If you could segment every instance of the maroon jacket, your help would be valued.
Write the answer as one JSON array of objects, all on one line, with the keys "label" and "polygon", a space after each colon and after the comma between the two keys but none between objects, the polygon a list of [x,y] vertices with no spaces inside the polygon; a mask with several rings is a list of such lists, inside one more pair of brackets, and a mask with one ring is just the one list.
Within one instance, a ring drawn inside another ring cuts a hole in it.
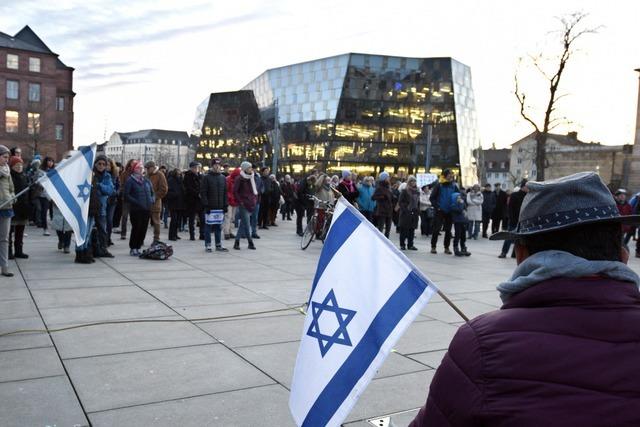
[{"label": "maroon jacket", "polygon": [[254,211],[256,206],[257,200],[257,196],[253,192],[251,183],[250,179],[243,178],[242,175],[238,175],[235,179],[233,183],[233,195],[238,206],[241,206],[248,210],[250,213]]},{"label": "maroon jacket", "polygon": [[433,379],[426,403],[410,426],[545,426],[640,426],[640,293],[634,284],[601,277],[587,277],[578,279],[557,278],[542,282],[515,295],[499,310],[477,317],[459,329]]}]

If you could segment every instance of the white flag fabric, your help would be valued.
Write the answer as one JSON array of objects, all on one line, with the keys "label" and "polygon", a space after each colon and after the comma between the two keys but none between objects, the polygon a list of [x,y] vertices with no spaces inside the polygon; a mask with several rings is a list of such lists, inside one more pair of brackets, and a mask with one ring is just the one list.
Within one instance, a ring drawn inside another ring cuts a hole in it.
[{"label": "white flag fabric", "polygon": [[313,284],[293,378],[289,404],[294,420],[298,426],[339,426],[347,416],[402,334],[420,312],[437,289],[399,250],[349,203],[340,198],[337,204],[329,233],[323,247]]},{"label": "white flag fabric", "polygon": [[75,241],[78,246],[82,245],[88,236],[87,224],[88,218],[89,201],[91,193],[92,172],[96,151],[96,143],[83,147],[70,157],[62,161],[56,168],[49,171],[38,181],[45,189],[71,227],[75,235]]}]

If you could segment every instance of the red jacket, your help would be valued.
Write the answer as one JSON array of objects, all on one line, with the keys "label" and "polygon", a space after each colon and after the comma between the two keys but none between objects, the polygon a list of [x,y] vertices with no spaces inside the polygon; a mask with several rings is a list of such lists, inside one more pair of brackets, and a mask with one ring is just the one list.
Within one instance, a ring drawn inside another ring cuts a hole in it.
[{"label": "red jacket", "polygon": [[[627,202],[623,203],[625,204],[616,203],[616,205],[621,216],[633,215],[633,207]],[[623,233],[625,233],[630,232],[633,228],[633,226],[629,225],[622,225],[622,229]]]},{"label": "red jacket", "polygon": [[499,310],[477,317],[459,329],[432,381],[426,403],[410,426],[518,426],[640,426],[640,370],[638,366],[640,343],[640,293],[636,284],[600,277],[587,277],[578,279],[558,278],[544,281],[515,295]]},{"label": "red jacket", "polygon": [[238,205],[237,201],[234,195],[233,189],[235,180],[240,173],[240,168],[238,167],[233,170],[226,179],[227,191],[228,199],[228,203],[230,206],[237,207]]}]

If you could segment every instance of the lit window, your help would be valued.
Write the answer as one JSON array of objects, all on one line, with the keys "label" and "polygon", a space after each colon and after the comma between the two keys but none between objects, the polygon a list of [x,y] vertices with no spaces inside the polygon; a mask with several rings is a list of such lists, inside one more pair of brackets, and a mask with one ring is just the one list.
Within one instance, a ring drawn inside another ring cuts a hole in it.
[{"label": "lit window", "polygon": [[64,111],[64,101],[65,101],[64,97],[56,97],[56,110],[59,111]]},{"label": "lit window", "polygon": [[41,96],[41,85],[38,83],[29,83],[29,101],[32,102],[40,102]]},{"label": "lit window", "polygon": [[31,135],[35,135],[39,134],[40,128],[40,114],[38,113],[33,113],[29,112],[28,115],[28,134]]},{"label": "lit window", "polygon": [[11,80],[7,80],[6,83],[6,98],[15,100],[19,99],[19,82],[17,81]]},{"label": "lit window", "polygon": [[29,71],[34,72],[40,72],[41,66],[41,62],[40,58],[30,57],[29,60]]},{"label": "lit window", "polygon": [[55,129],[55,137],[57,141],[62,141],[63,139],[64,129],[64,125],[62,124],[56,124]]},{"label": "lit window", "polygon": [[10,69],[18,70],[19,68],[19,59],[18,55],[12,54],[7,54],[6,63],[6,67]]},{"label": "lit window", "polygon": [[19,113],[16,111],[5,111],[5,129],[6,133],[18,133],[19,125]]}]

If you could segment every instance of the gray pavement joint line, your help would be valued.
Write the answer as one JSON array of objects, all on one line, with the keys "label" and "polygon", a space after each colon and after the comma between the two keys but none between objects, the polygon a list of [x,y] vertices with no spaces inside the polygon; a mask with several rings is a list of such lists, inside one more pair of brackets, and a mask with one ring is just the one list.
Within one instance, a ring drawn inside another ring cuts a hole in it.
[{"label": "gray pavement joint line", "polygon": [[202,328],[192,320],[185,317],[180,313],[160,299],[140,286],[132,280],[125,274],[100,259],[102,263],[109,266],[114,271],[124,277],[140,289],[151,296],[163,305],[183,319],[191,324],[206,335],[217,341],[224,347],[246,363],[253,367],[275,383],[283,385],[269,374],[253,363],[231,347],[226,344],[210,333],[206,330]]},{"label": "gray pavement joint line", "polygon": [[43,379],[61,377],[65,377],[65,375],[63,374],[57,374],[55,375],[47,375],[35,377],[23,378],[11,380],[0,380],[0,384],[12,383],[14,382],[27,381]]},{"label": "gray pavement joint line", "polygon": [[29,350],[45,349],[53,347],[52,346],[52,345],[48,345],[44,346],[27,347],[23,348],[15,348],[3,349],[5,350],[0,349],[0,353],[14,352],[18,351]]},{"label": "gray pavement joint line", "polygon": [[192,344],[176,346],[156,348],[144,349],[112,353],[98,354],[72,357],[68,357],[62,360],[68,361],[72,360],[85,359],[114,356],[119,355],[124,355],[140,353],[168,350],[181,349],[192,347],[200,347],[214,345],[220,345],[220,343],[216,341],[217,342],[213,342],[198,344]]},{"label": "gray pavement joint line", "polygon": [[[47,332],[52,343],[54,349],[62,367],[65,375],[67,378],[75,396],[78,403],[85,417],[89,426],[91,426],[85,407],[81,400],[77,390],[62,359],[58,348],[53,338],[49,332]],[[19,262],[16,262],[16,266],[28,291],[32,301],[35,306],[39,316],[46,329],[47,324],[36,302],[32,292],[25,277],[24,273]]]},{"label": "gray pavement joint line", "polygon": [[211,396],[228,393],[262,388],[267,387],[280,386],[288,390],[285,386],[276,382],[271,384],[258,385],[254,386],[209,393],[195,395],[177,398],[162,400],[154,402],[150,402],[131,405],[106,409],[90,412],[88,414],[99,414],[112,411],[153,405],[178,401],[189,399],[199,398],[200,397]]}]

